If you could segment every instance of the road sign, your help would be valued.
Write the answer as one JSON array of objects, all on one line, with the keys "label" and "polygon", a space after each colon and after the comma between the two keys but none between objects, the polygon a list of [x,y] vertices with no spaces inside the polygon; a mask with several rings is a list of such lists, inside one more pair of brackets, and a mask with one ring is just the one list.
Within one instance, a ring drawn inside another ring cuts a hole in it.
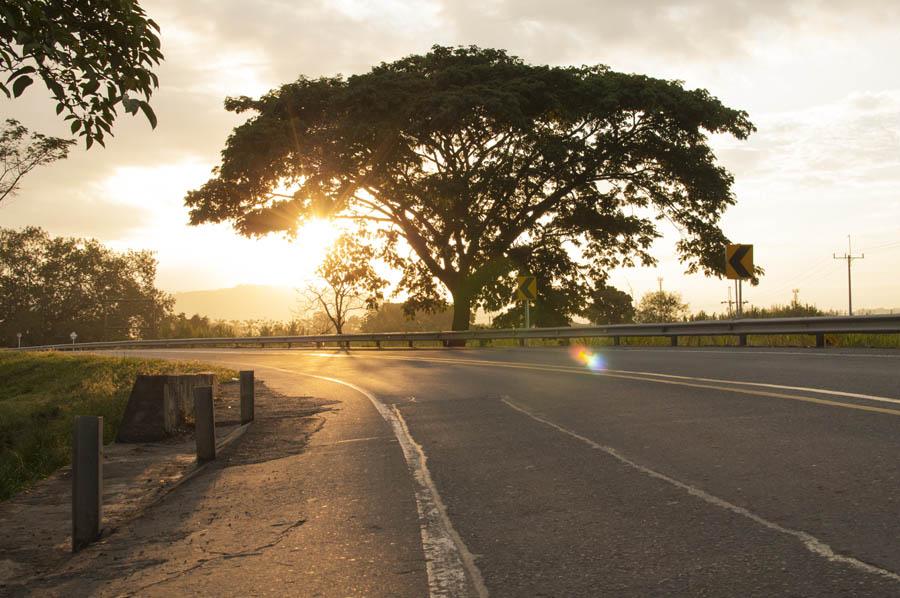
[{"label": "road sign", "polygon": [[77,333],[73,331],[70,335],[69,335],[72,342],[74,344],[78,335],[77,334]]},{"label": "road sign", "polygon": [[517,279],[518,284],[517,289],[517,300],[530,301],[536,300],[537,294],[537,285],[535,276],[519,276]]},{"label": "road sign", "polygon": [[749,279],[753,277],[754,264],[753,263],[753,245],[741,244],[730,244],[726,246],[726,277],[730,279]]}]

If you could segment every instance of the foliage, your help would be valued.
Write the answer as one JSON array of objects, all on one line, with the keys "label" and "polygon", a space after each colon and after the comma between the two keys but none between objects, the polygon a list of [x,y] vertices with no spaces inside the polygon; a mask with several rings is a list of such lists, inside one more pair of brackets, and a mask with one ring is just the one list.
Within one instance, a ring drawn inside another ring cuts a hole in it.
[{"label": "foliage", "polygon": [[[523,243],[510,249],[508,262],[516,270],[486,284],[482,292],[484,308],[492,312],[501,309],[516,297],[509,290],[516,287],[518,275],[535,275],[538,286],[537,298],[529,307],[530,325],[540,327],[551,327],[568,326],[574,316],[578,315],[587,299],[587,281],[585,275],[558,238],[544,234],[527,244]],[[499,328],[525,327],[525,304],[517,300],[514,304],[492,319],[492,326]],[[597,273],[604,277],[606,273]]]},{"label": "foliage", "polygon": [[[777,304],[768,307],[752,306],[745,306],[741,317],[751,319],[794,317],[812,317],[832,315],[839,315],[836,311],[825,311],[811,304],[792,303],[784,305]],[[734,314],[724,313],[714,313],[710,314],[702,310],[692,315],[688,318],[693,321],[712,320],[725,320],[734,318]]]},{"label": "foliage", "polygon": [[19,97],[39,76],[56,102],[56,114],[66,113],[65,120],[71,121],[71,132],[84,137],[88,148],[96,141],[102,145],[116,117],[116,109],[120,104],[128,114],[143,113],[152,126],[156,127],[156,117],[148,102],[159,81],[150,68],[162,61],[158,26],[134,0],[0,0],[0,73],[9,73],[5,83],[0,80],[0,91],[8,97]]},{"label": "foliage", "polygon": [[611,286],[602,283],[595,288],[588,306],[582,313],[591,323],[599,325],[608,324],[620,324],[633,322],[636,314],[631,295]]},{"label": "foliage", "polygon": [[233,371],[195,362],[180,362],[53,353],[0,352],[0,378],[3,382],[3,391],[0,395],[0,500],[8,499],[25,486],[44,477],[69,462],[74,416],[86,414],[104,416],[104,442],[111,442],[116,435],[130,390],[137,374],[214,372],[221,378],[230,378],[236,375]]},{"label": "foliage", "polygon": [[419,312],[411,315],[407,313],[402,304],[396,303],[383,303],[376,309],[371,309],[367,311],[360,325],[360,332],[402,332],[425,331],[438,331],[449,330],[452,322],[452,312],[448,309],[441,310],[436,312]]},{"label": "foliage", "polygon": [[[566,271],[556,271],[544,290],[578,286],[585,296],[614,266],[656,262],[648,250],[659,233],[656,222],[665,218],[683,232],[676,249],[689,270],[722,275],[725,237],[718,224],[723,211],[734,202],[731,175],[717,163],[707,143],[707,133],[728,133],[742,140],[754,130],[745,112],[728,108],[704,90],[685,90],[681,83],[616,72],[604,66],[561,67],[533,66],[500,50],[435,46],[431,52],[380,65],[360,76],[311,79],[302,77],[257,99],[243,97],[226,99],[227,110],[254,115],[230,135],[213,178],[186,196],[192,223],[231,221],[242,234],[256,235],[283,230],[293,232],[312,216],[361,219],[381,226],[387,263],[403,272],[399,290],[408,294],[411,308],[442,306],[445,287],[453,297],[455,329],[467,328],[474,308],[513,299],[512,273],[522,267],[520,256],[563,248],[573,256]],[[567,306],[554,306],[554,317],[567,314]]]},{"label": "foliage", "polygon": [[22,178],[35,167],[51,163],[67,157],[70,147],[75,141],[52,137],[37,133],[29,133],[28,129],[15,119],[6,119],[5,124],[0,131],[0,160],[3,169],[0,175],[0,203],[8,196],[14,195]]},{"label": "foliage", "polygon": [[688,312],[688,305],[682,301],[681,295],[675,292],[657,291],[645,294],[638,305],[635,316],[635,321],[645,323],[674,322],[686,319]]},{"label": "foliage", "polygon": [[161,321],[174,304],[172,298],[154,287],[157,261],[149,251],[114,252],[95,240],[71,238],[51,238],[43,229],[29,227],[19,231],[0,228],[0,343],[14,347],[17,333],[23,333],[23,344],[30,345],[69,342],[69,334],[75,331],[79,341],[96,341],[115,338],[139,338],[156,336]]},{"label": "foliage", "polygon": [[336,241],[317,270],[321,283],[311,283],[307,288],[307,293],[327,316],[337,334],[342,334],[350,313],[365,308],[374,309],[383,298],[383,288],[387,285],[387,281],[378,276],[372,265],[375,255],[374,249],[360,240],[359,236],[343,234]]}]

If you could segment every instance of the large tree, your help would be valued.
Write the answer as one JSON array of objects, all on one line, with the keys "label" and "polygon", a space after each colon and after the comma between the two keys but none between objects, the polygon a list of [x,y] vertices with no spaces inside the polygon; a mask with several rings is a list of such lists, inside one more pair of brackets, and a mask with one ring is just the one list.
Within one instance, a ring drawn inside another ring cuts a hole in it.
[{"label": "large tree", "polygon": [[474,308],[484,304],[489,286],[517,270],[515,253],[533,251],[535,243],[552,244],[573,256],[571,271],[553,273],[589,290],[614,266],[655,262],[648,249],[659,234],[657,220],[666,219],[682,232],[676,249],[688,270],[720,275],[726,238],[718,224],[723,211],[733,202],[731,174],[717,164],[707,141],[708,133],[727,133],[743,139],[754,129],[745,112],[727,107],[703,89],[686,90],[681,83],[615,72],[603,66],[555,67],[530,65],[497,49],[434,47],[431,52],[379,65],[364,75],[297,80],[256,99],[244,97],[226,99],[227,110],[254,115],[231,133],[212,179],[186,197],[193,223],[231,221],[243,235],[295,230],[312,216],[355,218],[377,222],[382,228],[389,262],[404,272],[400,287],[413,307],[441,305],[444,285],[453,298],[454,329],[467,329]]},{"label": "large tree", "polygon": [[95,341],[111,339],[156,337],[160,332],[160,325],[172,308],[173,298],[155,288],[156,260],[152,253],[144,251],[114,252],[95,240],[71,238],[52,237],[39,228],[29,227],[18,231],[0,228],[0,343],[9,346],[15,344],[17,332],[23,334],[23,345],[68,342],[70,332],[77,332],[79,341]]},{"label": "large tree", "polygon": [[151,69],[162,60],[157,24],[148,17],[136,0],[0,0],[0,73],[6,75],[0,82],[0,91],[8,97],[20,97],[34,82],[36,77],[41,79],[55,100],[57,115],[64,112],[72,133],[84,137],[88,149],[95,142],[103,144],[105,135],[110,133],[119,105],[129,114],[143,113],[152,126],[156,127],[156,117],[148,102],[159,81]]}]

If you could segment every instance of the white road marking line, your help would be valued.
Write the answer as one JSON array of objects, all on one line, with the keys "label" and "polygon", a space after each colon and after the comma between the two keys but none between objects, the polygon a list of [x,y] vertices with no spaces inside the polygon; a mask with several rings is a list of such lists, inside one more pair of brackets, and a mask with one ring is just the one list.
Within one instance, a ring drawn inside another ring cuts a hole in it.
[{"label": "white road marking line", "polygon": [[[633,376],[646,376],[676,380],[755,387],[804,392],[895,404],[900,405],[900,399],[873,395],[818,388],[783,385],[745,381],[686,376],[651,372],[608,369],[597,371],[591,371],[582,367],[550,364],[483,360],[479,359],[420,357],[377,355],[366,355],[366,357],[376,359],[410,361],[422,361],[447,364],[470,365],[485,367],[502,367],[518,369],[530,369],[544,371],[637,379]],[[785,395],[771,394],[766,396],[786,399]],[[645,379],[643,380],[662,382],[666,380]],[[739,389],[724,389],[736,392],[743,392]],[[830,401],[822,404],[836,405]],[[812,402],[822,402],[811,398]],[[854,404],[837,404],[841,406]],[[719,389],[722,387],[709,387]],[[707,387],[701,385],[692,386]]]},{"label": "white road marking line", "polygon": [[427,458],[422,448],[412,437],[404,420],[396,408],[392,409],[377,399],[373,394],[359,386],[339,379],[269,366],[256,365],[261,368],[314,378],[346,386],[366,396],[386,422],[390,424],[399,443],[415,482],[415,497],[420,519],[422,544],[426,559],[426,566],[429,584],[429,595],[433,598],[463,598],[474,594],[480,598],[487,598],[488,592],[474,558],[452,525],[443,502],[427,467]]},{"label": "white road marking line", "polygon": [[[821,349],[810,349],[806,351],[770,351],[741,348],[719,350],[711,349],[695,349],[683,347],[675,350],[684,353],[709,353],[739,355],[743,356],[756,354],[761,355],[792,355],[822,357],[851,357],[880,358],[900,358],[900,353],[895,354],[877,353],[843,353],[827,350],[821,353]],[[639,348],[607,346],[597,346],[598,349],[628,352],[662,352],[674,350],[669,347],[646,348]]]},{"label": "white road marking line", "polygon": [[785,527],[762,517],[744,508],[727,501],[698,488],[633,461],[614,448],[600,444],[588,438],[561,426],[514,403],[507,397],[501,397],[502,402],[511,408],[534,420],[582,442],[611,456],[622,463],[646,475],[670,484],[710,504],[744,517],[771,530],[799,539],[808,551],[830,561],[845,564],[865,572],[879,575],[900,582],[900,574],[866,563],[855,558],[836,553],[828,544],[806,532]]}]

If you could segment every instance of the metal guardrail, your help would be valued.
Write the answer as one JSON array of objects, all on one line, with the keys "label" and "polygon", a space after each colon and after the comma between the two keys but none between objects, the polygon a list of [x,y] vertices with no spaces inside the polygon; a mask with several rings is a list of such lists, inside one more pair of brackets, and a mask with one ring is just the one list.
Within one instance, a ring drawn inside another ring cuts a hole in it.
[{"label": "metal guardrail", "polygon": [[611,338],[617,346],[623,337],[667,337],[673,346],[678,345],[678,337],[699,336],[737,336],[739,346],[745,346],[749,335],[815,335],[817,347],[825,347],[825,334],[881,334],[900,333],[900,315],[877,315],[872,316],[860,316],[719,320],[654,324],[630,324],[584,327],[569,327],[514,329],[480,329],[460,331],[387,333],[360,333],[336,335],[323,335],[135,340],[62,344],[23,347],[22,350],[55,350],[145,348],[292,345],[313,345],[319,347],[328,344],[348,347],[353,343],[406,343],[411,347],[418,342],[441,342],[446,346],[458,346],[468,341],[518,340],[523,344],[526,339],[561,340],[584,338]]}]

